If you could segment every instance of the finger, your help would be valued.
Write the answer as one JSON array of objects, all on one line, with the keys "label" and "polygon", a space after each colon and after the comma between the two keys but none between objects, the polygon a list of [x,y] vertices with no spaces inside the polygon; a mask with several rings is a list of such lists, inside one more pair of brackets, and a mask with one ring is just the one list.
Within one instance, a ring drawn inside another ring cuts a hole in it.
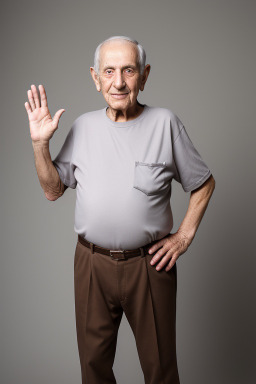
[{"label": "finger", "polygon": [[41,101],[41,106],[43,107],[47,107],[47,98],[45,90],[43,85],[39,85],[39,89]]},{"label": "finger", "polygon": [[166,253],[171,250],[174,252],[176,250],[173,244],[169,241],[165,239],[163,239],[163,243],[164,243],[162,247],[157,252],[153,257],[151,260],[151,264],[153,265],[154,264]]},{"label": "finger", "polygon": [[152,254],[153,253],[165,244],[166,240],[167,239],[163,239],[153,245],[148,251],[149,254]]},{"label": "finger", "polygon": [[65,113],[65,109],[62,109],[58,110],[55,114],[52,122],[54,129],[56,129],[58,125],[59,121],[60,118],[63,113],[64,111]]},{"label": "finger", "polygon": [[37,89],[35,85],[31,85],[31,87],[35,103],[36,107],[36,108],[40,108],[40,103],[38,95]]},{"label": "finger", "polygon": [[159,250],[158,251],[151,260],[150,263],[152,265],[153,265],[157,262],[165,255],[168,250],[169,252],[169,249],[166,249],[164,246]]},{"label": "finger", "polygon": [[173,255],[170,261],[166,267],[165,270],[167,272],[173,267],[179,256],[180,255],[174,254]]},{"label": "finger", "polygon": [[27,112],[29,117],[30,113],[32,113],[30,106],[31,105],[27,102],[25,102],[25,105],[24,103]]},{"label": "finger", "polygon": [[161,270],[169,261],[172,257],[173,255],[171,251],[169,251],[169,252],[165,254],[165,255],[157,265],[156,268],[157,271]]},{"label": "finger", "polygon": [[33,91],[29,90],[27,91],[28,97],[28,98],[32,112],[35,108],[35,105],[32,92]]}]

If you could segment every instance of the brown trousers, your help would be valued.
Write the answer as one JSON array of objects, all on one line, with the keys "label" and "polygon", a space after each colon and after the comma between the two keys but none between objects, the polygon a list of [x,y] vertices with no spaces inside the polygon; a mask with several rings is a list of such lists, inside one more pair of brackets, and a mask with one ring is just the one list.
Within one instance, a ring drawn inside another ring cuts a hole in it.
[{"label": "brown trousers", "polygon": [[158,272],[155,268],[156,264],[151,266],[150,261],[154,254],[147,254],[124,260],[115,260],[108,256],[94,252],[81,243],[78,238],[75,252],[74,265],[75,304],[77,339],[81,368],[82,384],[115,384],[116,382],[112,367],[114,362],[118,330],[122,316],[124,311],[133,332],[141,366],[146,384],[180,384],[179,378],[176,354],[176,303],[177,281],[177,268],[176,264],[167,272],[163,269]]}]

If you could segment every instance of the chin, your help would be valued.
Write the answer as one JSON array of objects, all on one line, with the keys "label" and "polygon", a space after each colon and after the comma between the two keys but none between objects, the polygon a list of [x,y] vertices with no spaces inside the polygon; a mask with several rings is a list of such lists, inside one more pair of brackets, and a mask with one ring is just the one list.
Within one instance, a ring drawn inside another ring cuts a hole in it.
[{"label": "chin", "polygon": [[128,102],[124,100],[115,100],[117,101],[112,101],[108,103],[109,106],[114,109],[125,109],[130,106]]}]

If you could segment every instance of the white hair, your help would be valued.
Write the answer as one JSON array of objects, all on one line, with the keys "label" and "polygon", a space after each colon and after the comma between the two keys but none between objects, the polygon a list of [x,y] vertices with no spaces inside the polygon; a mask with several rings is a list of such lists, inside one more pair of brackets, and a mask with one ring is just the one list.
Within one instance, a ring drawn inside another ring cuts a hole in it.
[{"label": "white hair", "polygon": [[94,58],[94,69],[97,74],[99,74],[99,67],[100,53],[100,49],[101,47],[105,42],[117,39],[122,40],[126,40],[131,42],[135,44],[137,48],[139,63],[140,68],[140,72],[142,75],[145,67],[146,57],[146,53],[144,49],[141,44],[139,44],[136,40],[126,36],[111,36],[111,37],[105,40],[98,45],[95,51]]}]

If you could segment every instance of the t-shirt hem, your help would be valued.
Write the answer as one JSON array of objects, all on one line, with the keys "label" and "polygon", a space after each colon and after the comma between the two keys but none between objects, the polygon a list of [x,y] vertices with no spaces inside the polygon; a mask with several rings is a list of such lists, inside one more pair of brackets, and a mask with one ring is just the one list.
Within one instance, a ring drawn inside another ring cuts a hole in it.
[{"label": "t-shirt hem", "polygon": [[210,170],[208,170],[206,174],[196,182],[186,187],[187,186],[183,186],[183,188],[185,192],[190,192],[195,189],[201,186],[211,175],[212,174]]}]

